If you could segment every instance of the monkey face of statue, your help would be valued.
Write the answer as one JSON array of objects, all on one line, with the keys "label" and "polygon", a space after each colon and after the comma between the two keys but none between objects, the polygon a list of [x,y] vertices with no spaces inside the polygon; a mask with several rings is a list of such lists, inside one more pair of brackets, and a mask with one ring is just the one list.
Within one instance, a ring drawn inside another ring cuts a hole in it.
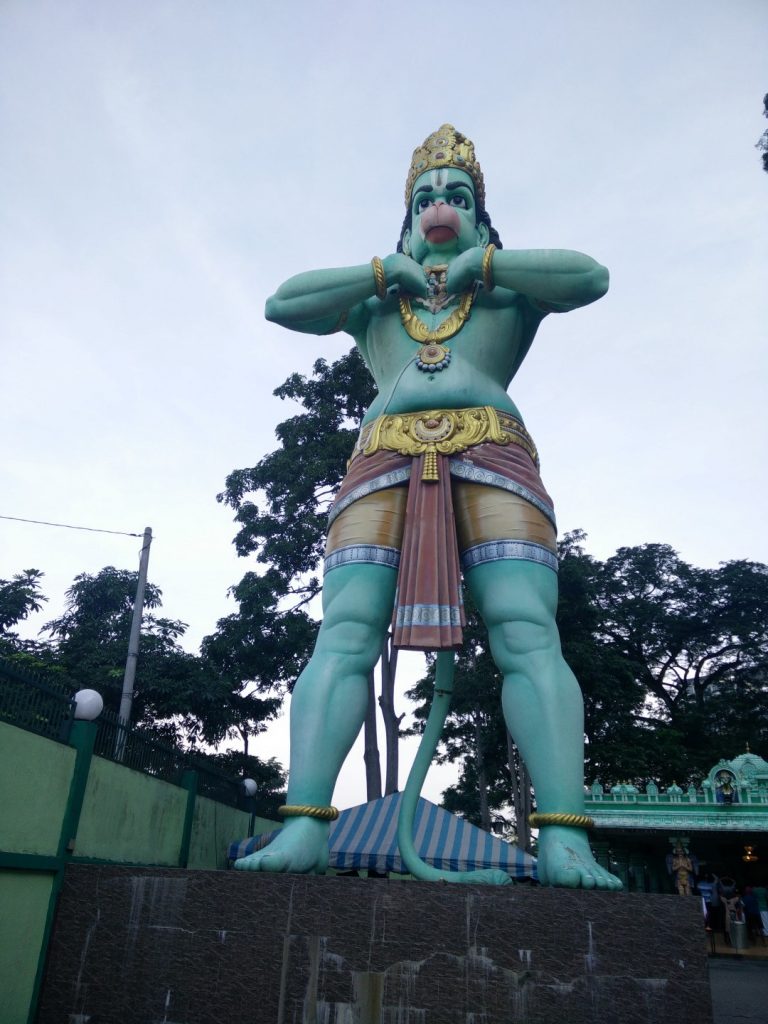
[{"label": "monkey face of statue", "polygon": [[488,227],[482,223],[478,224],[474,185],[470,176],[464,171],[450,167],[426,172],[416,179],[411,196],[412,227],[403,235],[403,252],[421,264],[426,258],[447,260],[473,247],[488,245]]}]

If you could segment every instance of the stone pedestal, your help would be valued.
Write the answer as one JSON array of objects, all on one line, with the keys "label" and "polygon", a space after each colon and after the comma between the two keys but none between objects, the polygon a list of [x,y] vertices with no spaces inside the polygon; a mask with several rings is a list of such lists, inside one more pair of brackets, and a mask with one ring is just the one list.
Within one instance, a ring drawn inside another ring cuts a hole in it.
[{"label": "stone pedestal", "polygon": [[513,1024],[710,1024],[712,1018],[701,918],[696,898],[510,887],[500,888],[335,877],[275,876],[244,873],[73,866],[67,869],[42,995],[38,1024],[93,1020],[103,1024],[219,1024]]}]

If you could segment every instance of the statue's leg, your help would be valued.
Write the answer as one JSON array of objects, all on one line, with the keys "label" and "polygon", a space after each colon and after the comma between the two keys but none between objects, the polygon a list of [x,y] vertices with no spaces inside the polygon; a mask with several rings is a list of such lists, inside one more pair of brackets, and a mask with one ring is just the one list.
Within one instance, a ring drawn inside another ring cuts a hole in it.
[{"label": "statue's leg", "polygon": [[[562,657],[555,617],[557,602],[557,575],[551,568],[531,561],[506,559],[475,566],[466,573],[467,582],[489,631],[490,646],[495,661],[504,676],[502,700],[505,719],[532,777],[539,813],[584,813],[583,763],[583,704],[577,681]],[[619,880],[599,866],[593,858],[584,829],[548,825],[540,829],[538,868],[541,883],[571,887],[612,889],[621,887]]]},{"label": "statue's leg", "polygon": [[[397,572],[385,565],[355,564],[336,568],[326,574],[323,590],[323,618],[314,653],[298,680],[292,696],[290,737],[291,743],[287,804],[329,805],[338,773],[364,721],[368,698],[367,676],[377,662],[392,613]],[[309,817],[288,818],[283,829],[268,847],[237,861],[234,867],[247,870],[309,872],[324,872],[328,861],[328,823]]]}]

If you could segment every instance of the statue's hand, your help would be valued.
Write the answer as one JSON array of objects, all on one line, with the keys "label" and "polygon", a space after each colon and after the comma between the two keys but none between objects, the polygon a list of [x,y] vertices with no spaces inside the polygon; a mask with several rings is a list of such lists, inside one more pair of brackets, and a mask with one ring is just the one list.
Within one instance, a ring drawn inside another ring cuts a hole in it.
[{"label": "statue's hand", "polygon": [[416,261],[401,253],[396,253],[383,258],[383,264],[387,286],[396,285],[401,293],[419,297],[426,297],[428,292],[427,280],[423,269]]},{"label": "statue's hand", "polygon": [[473,247],[463,252],[450,263],[446,280],[446,287],[448,294],[458,294],[471,288],[476,281],[482,280],[482,261],[485,251],[483,247]]}]

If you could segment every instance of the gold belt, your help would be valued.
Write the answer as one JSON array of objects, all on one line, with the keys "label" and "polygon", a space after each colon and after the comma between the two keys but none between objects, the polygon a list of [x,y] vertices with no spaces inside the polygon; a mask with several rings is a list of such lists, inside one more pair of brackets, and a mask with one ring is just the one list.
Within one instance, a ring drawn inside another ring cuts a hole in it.
[{"label": "gold belt", "polygon": [[438,480],[437,454],[450,455],[462,452],[473,446],[489,442],[502,445],[517,444],[527,452],[538,469],[539,461],[535,445],[522,422],[512,415],[489,406],[471,408],[384,415],[363,427],[351,457],[350,462],[360,455],[369,456],[380,450],[394,451],[405,456],[425,455],[422,481]]}]

